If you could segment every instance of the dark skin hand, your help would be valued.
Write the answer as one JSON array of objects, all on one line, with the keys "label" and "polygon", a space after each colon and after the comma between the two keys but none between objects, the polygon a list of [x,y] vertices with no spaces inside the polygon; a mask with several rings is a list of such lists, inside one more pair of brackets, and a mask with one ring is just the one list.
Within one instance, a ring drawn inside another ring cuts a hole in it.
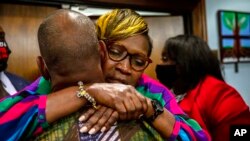
[{"label": "dark skin hand", "polygon": [[99,84],[94,84],[90,86],[85,90],[90,94],[94,93],[93,97],[100,105],[104,105],[115,110],[119,113],[119,119],[122,120],[126,120],[133,119],[141,114],[146,112],[148,108],[147,101],[148,100],[144,97],[134,89],[134,87],[127,85],[115,83],[111,84],[113,85],[102,83],[97,83]]},{"label": "dark skin hand", "polygon": [[[136,91],[134,87],[127,85],[120,84],[116,84],[116,87],[109,87],[109,85],[104,87],[105,91],[109,91],[115,95],[116,96],[109,101],[111,102],[107,102],[106,101],[105,106],[101,105],[98,106],[98,109],[90,108],[78,119],[83,122],[87,121],[81,129],[80,131],[83,132],[88,132],[91,134],[93,134],[101,130],[101,131],[105,131],[109,129],[117,120],[125,120],[138,119],[140,116],[148,111],[148,102],[149,100]],[[94,85],[90,86],[92,87],[87,88],[87,92],[91,93],[91,89],[95,89]],[[120,95],[115,93],[121,93],[122,95],[121,97]],[[116,89],[116,91],[113,90]],[[102,100],[104,100],[103,97]]]},{"label": "dark skin hand", "polygon": [[[141,114],[144,114],[146,118],[150,117],[154,112],[151,102],[150,98],[146,98],[147,110],[148,111],[142,112],[138,112],[132,116],[127,119],[123,119],[119,118],[119,113],[114,110],[113,109],[102,106],[100,106],[100,104],[98,109],[89,108],[78,120],[84,122],[84,126],[80,129],[80,132],[87,132],[90,134],[94,134],[99,131],[104,132],[106,131],[119,120],[124,120],[139,119]],[[164,107],[164,112],[155,119],[152,123],[153,127],[161,134],[163,138],[169,138],[172,132],[175,121],[175,119],[173,115],[165,108]]]},{"label": "dark skin hand", "polygon": [[[86,91],[95,99],[98,104],[114,109],[119,113],[119,119],[123,120],[132,118],[136,111],[140,111],[142,112],[147,111],[147,106],[145,103],[146,99],[142,96],[134,91],[132,86],[125,85],[121,84],[103,83],[97,83],[87,86]],[[46,119],[50,124],[60,118],[70,114],[78,110],[87,104],[87,100],[83,98],[78,98],[75,94],[79,87],[71,87],[55,92],[52,94],[48,95],[46,106]]]},{"label": "dark skin hand", "polygon": [[99,87],[101,86],[93,84],[85,90],[90,94],[94,93],[98,93],[98,96],[93,95],[99,105],[97,109],[91,108],[86,111],[79,119],[80,121],[84,122],[84,126],[80,128],[80,132],[88,132],[89,134],[93,134],[99,131],[106,131],[118,120],[128,120],[139,119],[140,115],[144,115],[147,117],[151,116],[154,113],[151,103],[150,99],[143,96],[138,92],[136,90],[133,86],[117,83],[113,83],[113,85],[103,85],[103,88]]},{"label": "dark skin hand", "polygon": [[79,119],[79,121],[85,122],[83,127],[80,130],[80,132],[89,132],[89,134],[94,134],[99,131],[104,132],[110,129],[110,128],[119,118],[119,113],[114,110],[110,108],[103,106],[99,105],[98,108],[99,109],[89,108]]},{"label": "dark skin hand", "polygon": [[[115,124],[118,120],[128,120],[139,119],[140,117],[140,116],[144,115],[147,117],[149,117],[152,113],[153,115],[153,109],[147,109],[147,111],[145,111],[139,110],[131,112],[134,113],[126,118],[127,119],[121,118],[121,117],[117,111],[107,107],[99,105],[98,108],[99,109],[90,108],[81,115],[83,116],[80,116],[79,121],[84,122],[84,126],[81,128],[80,132],[87,132],[90,134],[94,134],[99,131],[103,132],[109,130],[111,126]],[[148,98],[144,103],[148,105],[152,103],[150,101]]]}]

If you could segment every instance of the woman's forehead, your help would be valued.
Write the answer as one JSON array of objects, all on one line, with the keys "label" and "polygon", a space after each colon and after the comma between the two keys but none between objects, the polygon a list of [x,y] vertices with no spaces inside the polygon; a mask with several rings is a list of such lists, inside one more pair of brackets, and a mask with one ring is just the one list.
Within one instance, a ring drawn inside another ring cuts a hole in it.
[{"label": "woman's forehead", "polygon": [[134,35],[136,36],[132,36],[125,39],[116,41],[115,44],[117,44],[121,45],[125,47],[129,53],[136,54],[143,54],[147,56],[147,54],[149,50],[149,45],[148,41],[145,36],[141,35]]}]

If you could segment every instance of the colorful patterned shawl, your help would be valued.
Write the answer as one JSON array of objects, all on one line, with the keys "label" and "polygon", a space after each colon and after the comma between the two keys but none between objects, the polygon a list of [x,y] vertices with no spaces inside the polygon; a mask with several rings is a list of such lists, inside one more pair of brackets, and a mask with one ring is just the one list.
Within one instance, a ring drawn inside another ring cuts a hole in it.
[{"label": "colorful patterned shawl", "polygon": [[[26,139],[39,134],[45,130],[49,126],[45,119],[45,108],[47,95],[50,91],[50,83],[42,77],[39,78],[33,83],[22,91],[13,96],[8,97],[0,100],[0,138],[4,140],[26,140]],[[169,111],[175,115],[176,121],[174,127],[173,132],[169,140],[182,140],[189,141],[202,140],[206,141],[210,139],[209,135],[201,129],[197,122],[192,119],[188,118],[178,106],[174,97],[169,90],[157,81],[152,79],[145,75],[143,75],[140,79],[136,88],[140,93],[152,99],[156,99],[160,101]],[[74,121],[78,114],[74,114],[64,118],[53,124],[50,129],[39,137],[46,136],[45,134],[49,133],[56,125],[65,125],[65,123],[69,123],[68,126],[62,126],[56,129],[63,129],[65,132],[58,130],[57,135],[53,134],[55,140],[63,137],[69,132],[67,132],[72,126],[74,122],[70,123],[69,121]],[[144,122],[143,126],[150,130],[151,135],[155,135],[157,139],[162,140],[158,136],[154,129]],[[138,131],[131,138],[131,140],[142,132]],[[141,140],[144,134],[137,139]]]}]

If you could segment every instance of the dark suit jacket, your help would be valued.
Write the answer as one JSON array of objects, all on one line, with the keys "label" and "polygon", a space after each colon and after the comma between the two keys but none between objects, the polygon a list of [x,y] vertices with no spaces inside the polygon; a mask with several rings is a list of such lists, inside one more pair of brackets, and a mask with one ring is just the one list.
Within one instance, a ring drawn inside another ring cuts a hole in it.
[{"label": "dark suit jacket", "polygon": [[29,82],[23,78],[21,78],[21,77],[11,73],[5,71],[4,73],[6,74],[6,75],[10,80],[13,85],[17,91],[19,91],[30,84],[30,82]]}]

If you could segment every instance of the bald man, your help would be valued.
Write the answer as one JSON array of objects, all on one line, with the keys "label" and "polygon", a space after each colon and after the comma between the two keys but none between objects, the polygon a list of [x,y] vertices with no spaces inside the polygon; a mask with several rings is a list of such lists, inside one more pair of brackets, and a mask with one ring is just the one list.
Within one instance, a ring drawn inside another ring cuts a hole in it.
[{"label": "bald man", "polygon": [[[26,140],[39,134],[51,124],[50,129],[54,129],[58,132],[53,132],[62,140],[63,138],[78,117],[79,113],[77,111],[81,109],[87,103],[91,105],[95,102],[105,105],[113,109],[111,114],[131,116],[135,114],[132,111],[136,110],[141,111],[137,114],[141,114],[147,110],[146,99],[135,91],[131,90],[131,88],[121,84],[91,84],[95,82],[104,82],[101,66],[101,51],[100,51],[94,25],[92,21],[87,17],[79,13],[67,10],[58,10],[45,19],[40,26],[38,32],[38,39],[41,56],[36,57],[40,72],[44,76],[39,78],[32,84],[23,91],[14,96],[7,97],[0,102],[1,111],[0,118],[0,132],[5,134],[0,135],[2,140]],[[124,105],[128,102],[141,104],[140,108]],[[88,86],[82,90],[81,86],[77,86],[79,81]],[[54,134],[49,131],[48,137]],[[63,117],[66,117],[55,123],[54,122]],[[79,96],[77,92],[85,93]],[[57,134],[60,131],[62,135]],[[116,88],[116,92],[112,91]],[[88,94],[88,97],[83,96]]]},{"label": "bald man", "polygon": [[[39,28],[38,37],[41,54],[37,60],[41,73],[44,75],[27,88],[26,91],[20,92],[17,96],[5,98],[0,104],[0,108],[3,106],[0,116],[0,132],[6,133],[0,135],[3,140],[25,140],[31,136],[35,136],[43,131],[48,127],[48,123],[52,124],[49,129],[36,139],[53,140],[62,140],[68,135],[69,131],[74,131],[72,135],[79,135],[79,131],[70,129],[78,129],[77,125],[72,127],[75,122],[78,112],[82,107],[86,107],[87,101],[92,107],[96,107],[95,102],[99,103],[98,107],[94,115],[94,123],[108,128],[113,123],[119,119],[118,126],[111,126],[111,132],[103,132],[102,128],[87,128],[88,133],[80,134],[82,140],[97,140],[101,139],[108,140],[165,140],[161,137],[167,138],[171,140],[180,139],[184,140],[188,137],[199,140],[207,140],[206,136],[197,123],[193,120],[189,120],[179,108],[173,96],[168,90],[156,81],[146,77],[141,77],[139,83],[138,90],[145,95],[154,97],[159,94],[159,100],[164,102],[163,96],[166,98],[166,102],[165,107],[174,112],[175,116],[165,110],[155,121],[149,117],[157,117],[159,111],[163,108],[160,103],[145,97],[138,93],[133,86],[118,84],[107,84],[103,83],[91,84],[95,82],[103,82],[103,77],[101,71],[100,59],[102,58],[102,63],[108,57],[107,54],[108,47],[104,47],[104,43],[100,41],[99,49],[95,35],[94,26],[90,19],[85,16],[75,12],[64,10],[59,10],[44,20]],[[135,56],[138,46],[134,46],[137,47],[132,54],[126,50],[112,49],[113,55],[124,55],[125,50],[125,60],[119,60],[128,63],[129,60],[139,59]],[[140,15],[127,9],[127,10],[121,10],[122,18],[137,18],[141,19]],[[159,127],[162,134],[157,133],[150,122],[153,122]],[[142,114],[149,120],[136,121]],[[78,88],[76,83],[81,80],[86,87],[80,85]],[[129,10],[132,15],[122,14]],[[145,47],[144,42],[140,45],[141,49]],[[15,107],[22,107],[22,110],[16,110]],[[93,134],[101,129],[102,133]],[[134,43],[128,41],[129,45],[134,45]],[[126,120],[122,124],[119,120]],[[112,135],[116,136],[106,136],[106,133]],[[120,135],[116,134],[118,129]],[[118,53],[123,50],[123,54]],[[120,62],[115,62],[120,66]],[[16,112],[14,117],[12,112]],[[134,69],[138,67],[133,65]],[[174,117],[179,120],[175,121]]]}]

